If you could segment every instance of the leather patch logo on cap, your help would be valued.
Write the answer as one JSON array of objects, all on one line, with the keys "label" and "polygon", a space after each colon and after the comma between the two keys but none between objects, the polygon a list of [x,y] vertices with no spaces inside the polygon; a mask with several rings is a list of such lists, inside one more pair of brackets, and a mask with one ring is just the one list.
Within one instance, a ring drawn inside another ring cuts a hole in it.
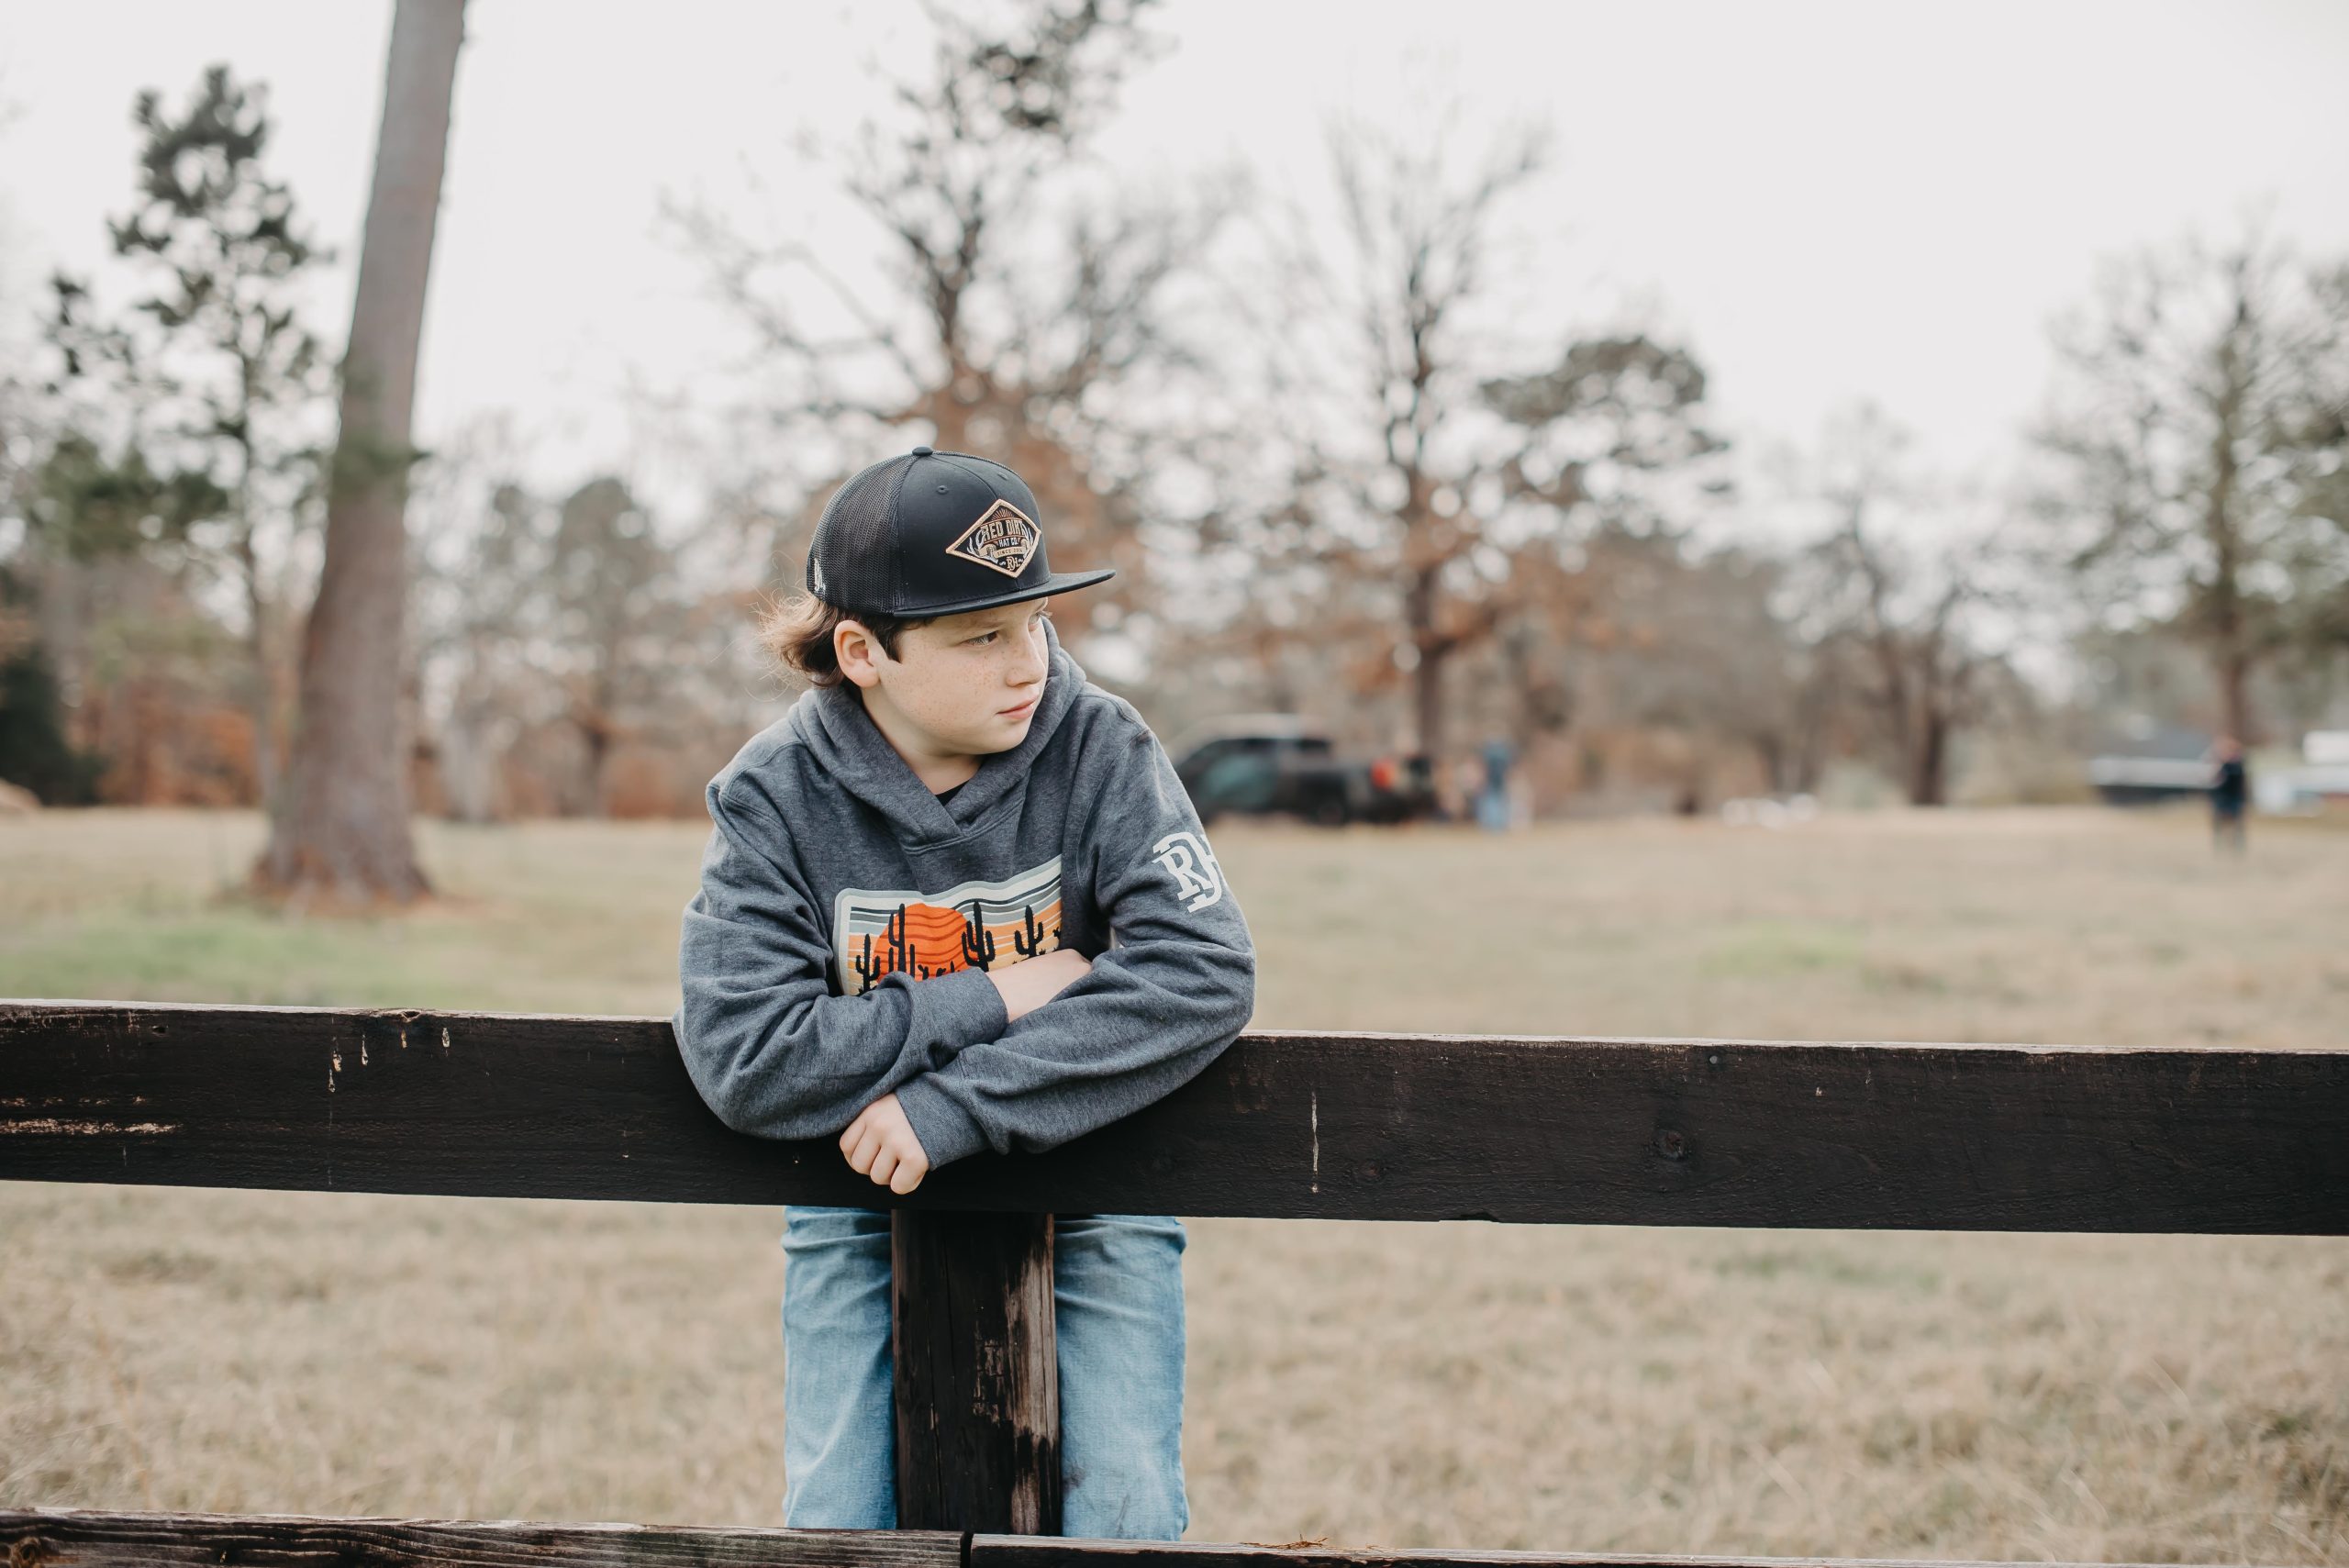
[{"label": "leather patch logo on cap", "polygon": [[997,499],[945,551],[1017,578],[1024,569],[1041,544],[1041,530],[1036,523],[1008,501]]}]

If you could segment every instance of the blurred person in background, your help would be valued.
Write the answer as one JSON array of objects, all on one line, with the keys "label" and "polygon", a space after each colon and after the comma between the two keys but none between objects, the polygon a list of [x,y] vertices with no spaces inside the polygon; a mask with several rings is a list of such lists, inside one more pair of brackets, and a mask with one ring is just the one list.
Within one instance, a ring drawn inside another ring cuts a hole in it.
[{"label": "blurred person in background", "polygon": [[2248,783],[2243,749],[2234,736],[2223,734],[2216,739],[2209,755],[2214,770],[2210,789],[2214,849],[2229,849],[2241,855],[2246,849],[2245,815]]}]

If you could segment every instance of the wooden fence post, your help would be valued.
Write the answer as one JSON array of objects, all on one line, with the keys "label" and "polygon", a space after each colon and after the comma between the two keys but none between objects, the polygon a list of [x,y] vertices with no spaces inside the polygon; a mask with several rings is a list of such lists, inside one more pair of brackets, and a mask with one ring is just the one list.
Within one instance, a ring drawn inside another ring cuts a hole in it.
[{"label": "wooden fence post", "polygon": [[898,1528],[1056,1536],[1062,1528],[1052,1218],[1049,1214],[899,1210],[893,1210],[892,1339]]}]

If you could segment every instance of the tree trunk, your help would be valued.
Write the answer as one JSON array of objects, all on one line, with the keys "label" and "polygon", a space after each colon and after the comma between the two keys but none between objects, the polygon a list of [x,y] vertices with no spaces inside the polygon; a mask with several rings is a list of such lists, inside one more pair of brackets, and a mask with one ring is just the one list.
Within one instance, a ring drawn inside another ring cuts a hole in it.
[{"label": "tree trunk", "polygon": [[255,468],[253,393],[257,373],[252,358],[239,353],[239,400],[235,414],[239,468],[235,490],[235,551],[248,593],[249,651],[253,685],[250,701],[253,732],[252,753],[257,802],[265,817],[273,817],[277,804],[279,773],[274,719],[277,707],[275,673],[272,665],[269,607],[257,546],[252,481]]},{"label": "tree trunk", "polygon": [[248,587],[249,653],[253,683],[250,704],[253,730],[253,759],[258,802],[265,815],[273,811],[278,776],[273,729],[275,683],[270,655],[266,605],[249,517],[243,523],[238,548]]},{"label": "tree trunk", "polygon": [[2248,748],[2254,740],[2248,686],[2252,660],[2238,649],[2230,648],[2222,651],[2219,658],[2223,728],[2241,744]]},{"label": "tree trunk", "polygon": [[1416,723],[1419,750],[1432,760],[1443,744],[1442,673],[1444,657],[1423,651],[1419,661],[1414,671]]},{"label": "tree trunk", "polygon": [[1909,804],[1920,806],[1941,806],[1946,804],[1947,753],[1950,727],[1949,717],[1935,705],[1927,704],[1920,717],[1911,757]]},{"label": "tree trunk", "polygon": [[1442,651],[1434,632],[1438,593],[1437,568],[1431,566],[1417,569],[1405,595],[1405,617],[1410,643],[1417,654],[1413,675],[1415,729],[1419,751],[1435,763],[1442,742]]},{"label": "tree trunk", "polygon": [[604,783],[610,746],[608,731],[599,718],[581,725],[586,753],[583,783],[582,815],[591,817],[602,817],[608,815],[604,792]]},{"label": "tree trunk", "polygon": [[2240,341],[2249,304],[2238,277],[2235,326],[2221,341],[2219,355],[2221,387],[2216,408],[2217,424],[2212,439],[2212,477],[2204,517],[2204,529],[2213,562],[2211,581],[2203,591],[2203,617],[2214,646],[2225,731],[2245,747],[2250,743],[2247,684],[2250,667],[2242,574],[2246,550],[2232,502],[2241,474],[2236,444],[2242,433],[2249,373]]},{"label": "tree trunk", "polygon": [[333,462],[322,574],[303,642],[297,724],[271,843],[254,870],[256,886],[299,899],[364,905],[383,899],[404,903],[430,891],[416,862],[408,821],[407,757],[399,708],[407,566],[404,516],[417,350],[446,152],[456,58],[462,39],[463,0],[395,0],[382,120],[340,395],[340,429]]},{"label": "tree trunk", "polygon": [[69,744],[77,751],[95,751],[93,722],[95,701],[87,658],[88,628],[92,619],[90,572],[61,549],[44,549],[29,553],[36,573],[36,614],[39,644],[49,651],[58,684],[61,728]]}]

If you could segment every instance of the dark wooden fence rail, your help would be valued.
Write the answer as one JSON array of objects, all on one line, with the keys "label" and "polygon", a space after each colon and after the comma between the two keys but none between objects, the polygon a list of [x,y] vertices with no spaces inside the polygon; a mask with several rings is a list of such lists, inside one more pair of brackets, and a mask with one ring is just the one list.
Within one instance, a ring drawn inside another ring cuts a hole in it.
[{"label": "dark wooden fence rail", "polygon": [[923,1528],[949,1528],[959,1568],[1021,1568],[1272,1554],[1286,1563],[1729,1562],[1732,1559],[1336,1551],[1060,1541],[1050,1315],[1051,1214],[1100,1211],[1301,1218],[2059,1231],[2349,1234],[2349,1047],[2276,1051],[1285,1032],[1245,1034],[1200,1077],[1141,1114],[1045,1154],[960,1161],[901,1199],[849,1171],[830,1140],[783,1144],[732,1132],[707,1110],[685,1072],[665,1018],[35,1001],[0,1002],[0,1178],[424,1194],[893,1207],[901,1526],[888,1543],[818,1532],[668,1530],[629,1535],[568,1527],[43,1512],[0,1515],[14,1568],[57,1562],[317,1563],[628,1558],[658,1565],[763,1560],[921,1568]]},{"label": "dark wooden fence rail", "polygon": [[1044,1154],[959,1161],[900,1200],[849,1170],[831,1140],[781,1144],[731,1132],[706,1108],[685,1073],[667,1021],[659,1018],[0,1000],[0,1178],[473,1195],[1290,1218],[1992,1230],[2349,1234],[2349,1046],[2301,1051],[1286,1032],[1245,1034],[1198,1078],[1142,1113]]}]

